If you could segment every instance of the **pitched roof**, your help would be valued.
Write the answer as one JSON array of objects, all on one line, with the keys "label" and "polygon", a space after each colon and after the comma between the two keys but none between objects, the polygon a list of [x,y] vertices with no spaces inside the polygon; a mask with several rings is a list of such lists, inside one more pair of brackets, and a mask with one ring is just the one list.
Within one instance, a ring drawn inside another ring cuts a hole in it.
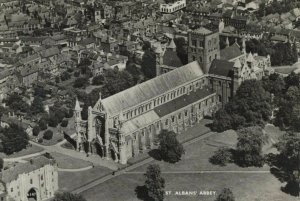
[{"label": "pitched roof", "polygon": [[214,59],[209,70],[209,74],[219,75],[222,76],[231,77],[233,73],[232,69],[233,71],[234,62],[229,62],[225,60]]},{"label": "pitched roof", "polygon": [[19,175],[24,173],[28,173],[41,168],[46,165],[49,164],[53,163],[53,161],[43,156],[38,156],[40,157],[34,158],[33,157],[32,162],[23,163],[19,163],[15,166],[11,168],[4,170],[1,173],[1,181],[5,182],[3,183],[8,183],[12,181],[17,179]]},{"label": "pitched roof", "polygon": [[223,60],[230,60],[237,57],[242,55],[243,54],[242,51],[241,51],[239,46],[235,43],[234,44],[221,50],[220,53],[220,58]]},{"label": "pitched roof", "polygon": [[167,49],[164,54],[163,59],[163,65],[169,66],[172,67],[179,67],[183,66],[183,64],[179,57],[178,58],[177,52],[170,49]]},{"label": "pitched roof", "polygon": [[58,47],[54,47],[41,51],[41,53],[40,53],[42,57],[47,57],[45,58],[49,57],[59,54],[59,50]]},{"label": "pitched roof", "polygon": [[128,89],[106,98],[102,100],[103,106],[107,113],[113,116],[117,114],[121,111],[128,109],[150,99],[160,95],[183,84],[201,76],[204,74],[198,62],[196,61],[176,69],[169,72],[156,77],[143,83],[134,86]]},{"label": "pitched roof", "polygon": [[214,93],[211,89],[207,87],[203,87],[195,91],[190,92],[189,96],[188,94],[186,94],[181,96],[175,99],[157,107],[154,110],[160,118],[167,115],[186,106],[191,104],[198,100],[200,100]]},{"label": "pitched roof", "polygon": [[205,35],[208,34],[210,34],[213,33],[209,30],[203,27],[201,27],[192,31],[198,33]]}]

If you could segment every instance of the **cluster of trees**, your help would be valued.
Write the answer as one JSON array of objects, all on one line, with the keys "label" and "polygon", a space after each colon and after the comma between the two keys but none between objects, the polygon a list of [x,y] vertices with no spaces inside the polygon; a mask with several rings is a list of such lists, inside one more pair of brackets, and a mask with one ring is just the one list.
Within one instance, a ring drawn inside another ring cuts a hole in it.
[{"label": "cluster of trees", "polygon": [[224,108],[219,109],[214,116],[214,118],[211,129],[221,132],[230,129],[238,129],[244,127],[254,126],[257,125],[262,126],[270,119],[272,109],[271,104],[271,96],[269,92],[264,89],[261,81],[253,80],[245,80],[241,85],[236,92],[235,96],[226,104]]},{"label": "cluster of trees", "polygon": [[73,115],[73,110],[72,108],[68,109],[64,107],[63,108],[59,102],[56,102],[53,107],[50,108],[49,114],[44,114],[40,119],[38,123],[38,126],[40,130],[45,130],[49,127],[47,126],[53,127],[57,127],[59,123],[62,127],[66,127],[68,125],[68,121],[67,118],[71,118]]},{"label": "cluster of trees", "polygon": [[268,5],[264,2],[259,5],[259,10],[257,11],[257,15],[260,17],[266,16],[266,15],[278,13],[279,14],[285,13],[290,11],[294,8],[300,7],[300,3],[295,0],[293,0],[283,1],[273,0],[271,4]]},{"label": "cluster of trees", "polygon": [[20,126],[15,124],[11,124],[10,126],[6,128],[2,128],[0,131],[0,136],[1,142],[0,147],[0,151],[5,153],[9,155],[10,154],[20,151],[25,148],[28,144],[29,137],[28,136],[24,129]]},{"label": "cluster of trees", "polygon": [[210,162],[217,165],[224,166],[228,163],[233,162],[240,166],[244,167],[248,167],[253,166],[259,167],[263,166],[264,162],[264,157],[262,151],[263,145],[268,141],[268,137],[263,131],[261,127],[257,126],[251,126],[253,127],[248,127],[237,130],[238,137],[236,146],[236,150],[225,147],[222,147],[218,149],[210,159]]},{"label": "cluster of trees", "polygon": [[262,56],[265,56],[270,55],[271,59],[271,64],[275,66],[285,65],[289,65],[293,64],[298,61],[298,54],[296,44],[292,44],[288,42],[286,43],[273,43],[268,40],[262,40],[252,39],[248,41],[246,41],[246,51],[248,52],[257,53]]},{"label": "cluster of trees", "polygon": [[85,121],[87,118],[88,107],[91,106],[93,107],[97,101],[98,101],[100,92],[101,92],[102,96],[102,98],[105,98],[115,94],[131,87],[134,86],[135,83],[131,74],[126,71],[110,70],[106,70],[103,75],[104,79],[103,82],[103,86],[100,88],[96,88],[93,90],[88,94],[87,93],[78,91],[77,96],[80,101],[84,102],[84,104],[82,112],[82,117]]},{"label": "cluster of trees", "polygon": [[[274,124],[278,126],[283,130],[291,130],[299,132],[300,130],[299,119],[300,121],[299,111],[300,107],[299,103],[300,99],[300,76],[293,72],[284,78],[278,75],[274,75],[268,79],[264,81],[266,86],[271,90],[274,95],[274,99],[275,117]],[[269,85],[274,85],[270,88]]]},{"label": "cluster of trees", "polygon": [[267,160],[270,166],[277,168],[272,170],[272,173],[282,181],[288,183],[282,190],[293,195],[297,196],[299,191],[299,185],[296,183],[300,181],[297,180],[299,173],[299,167],[300,139],[300,80],[300,76],[292,72],[291,74],[284,78],[276,74],[273,75],[264,81],[265,88],[274,94],[273,103],[273,107],[275,110],[275,115],[274,124],[287,132],[284,135],[280,137],[279,141],[275,145],[279,153],[277,154],[270,154],[267,156]]}]

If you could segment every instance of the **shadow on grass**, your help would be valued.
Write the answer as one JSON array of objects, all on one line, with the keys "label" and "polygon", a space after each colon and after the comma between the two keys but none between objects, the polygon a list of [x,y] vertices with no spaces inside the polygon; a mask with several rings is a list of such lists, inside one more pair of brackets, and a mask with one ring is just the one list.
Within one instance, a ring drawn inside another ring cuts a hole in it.
[{"label": "shadow on grass", "polygon": [[151,150],[148,152],[149,156],[156,160],[161,161],[162,159],[161,154],[160,156],[160,151],[158,149],[154,149],[152,150]]},{"label": "shadow on grass", "polygon": [[287,194],[289,194],[293,196],[298,196],[300,190],[298,182],[296,179],[296,177],[293,173],[293,171],[287,168],[284,168],[287,166],[286,162],[287,161],[278,154],[275,154],[271,153],[267,155],[266,155],[265,159],[267,164],[271,167],[270,170],[271,174],[275,176],[280,182],[286,182],[286,185],[282,187],[281,186],[281,191]]},{"label": "shadow on grass", "polygon": [[137,186],[135,189],[135,193],[138,199],[140,200],[147,201],[151,200],[151,198],[149,198],[148,191],[145,185],[141,186]]},{"label": "shadow on grass", "polygon": [[75,150],[76,148],[76,141],[69,136],[69,135],[64,132],[64,137],[74,148]]}]

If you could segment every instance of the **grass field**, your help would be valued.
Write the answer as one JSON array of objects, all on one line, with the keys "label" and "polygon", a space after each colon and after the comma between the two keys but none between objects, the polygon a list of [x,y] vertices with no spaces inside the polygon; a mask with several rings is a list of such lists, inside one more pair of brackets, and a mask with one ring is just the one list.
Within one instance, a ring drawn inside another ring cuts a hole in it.
[{"label": "grass field", "polygon": [[[194,143],[185,148],[186,153],[179,162],[175,164],[171,164],[161,161],[156,161],[152,162],[160,165],[163,176],[166,180],[166,191],[197,191],[197,192],[209,190],[214,191],[219,194],[222,189],[226,187],[231,188],[235,196],[237,201],[296,201],[296,198],[280,191],[280,187],[286,185],[277,180],[269,171],[269,167],[266,165],[261,168],[254,167],[244,168],[238,166],[234,164],[228,164],[224,167],[213,165],[208,160],[219,147],[224,146],[235,148],[237,140],[237,135],[235,131],[227,131],[223,133],[216,133],[205,139]],[[143,174],[146,170],[148,164],[137,168],[125,174],[112,179],[91,189],[81,194],[89,201],[107,200],[112,201],[118,200],[127,201],[141,200],[136,196],[135,187],[144,185],[144,178]],[[165,200],[176,201],[192,201],[197,200],[210,201],[215,200],[216,196],[182,196],[174,195],[167,196]],[[273,126],[269,125],[264,129],[272,138],[275,142],[283,132]],[[187,171],[238,171],[236,172],[222,172],[190,173]],[[269,150],[272,143],[266,145],[265,150]],[[259,171],[257,172],[248,172],[250,171]]]},{"label": "grass field", "polygon": [[63,154],[57,153],[51,153],[51,156],[55,159],[58,164],[59,169],[60,168],[67,169],[75,169],[87,167],[93,165],[90,162],[74,158]]},{"label": "grass field", "polygon": [[[282,185],[275,177],[268,173],[266,174],[253,174],[235,173],[219,174],[215,173],[213,174],[162,174],[166,181],[166,186],[165,190],[174,192],[177,191],[196,191],[198,192],[208,190],[215,191],[218,195],[222,189],[226,187],[231,188],[237,201],[296,201],[297,199],[280,191],[280,186]],[[139,200],[135,192],[136,187],[144,185],[144,176],[141,174],[125,174],[117,177],[91,189],[82,193],[83,196],[89,201],[97,201],[101,200],[114,201],[132,201]],[[216,196],[180,196],[172,195],[166,197],[165,201],[211,201],[215,200]]]},{"label": "grass field", "polygon": [[[91,181],[104,176],[107,174],[110,174],[112,171],[109,169],[102,167],[96,166],[93,168],[85,171],[75,172],[59,172],[59,190],[62,191],[71,191]],[[101,199],[104,200],[108,200],[106,199]]]}]

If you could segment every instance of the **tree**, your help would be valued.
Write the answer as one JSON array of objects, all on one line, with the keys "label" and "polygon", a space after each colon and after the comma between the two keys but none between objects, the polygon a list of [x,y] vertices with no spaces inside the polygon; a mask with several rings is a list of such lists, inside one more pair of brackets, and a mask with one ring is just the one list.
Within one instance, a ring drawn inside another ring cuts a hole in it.
[{"label": "tree", "polygon": [[156,164],[152,164],[147,167],[147,170],[145,174],[146,179],[145,184],[148,194],[149,198],[154,201],[163,201],[164,197],[165,180],[161,176],[161,172],[160,167]]},{"label": "tree", "polygon": [[68,121],[69,120],[65,119],[61,122],[61,126],[63,127],[67,127],[68,125]]},{"label": "tree", "polygon": [[269,77],[264,77],[262,81],[263,86],[265,90],[275,95],[276,96],[281,95],[286,87],[285,84],[285,82],[282,76],[277,73],[274,73],[268,76]]},{"label": "tree", "polygon": [[176,133],[175,133],[172,131],[162,130],[160,134],[158,135],[159,143],[159,147],[158,149],[160,153],[162,159],[168,162],[173,163],[178,162],[181,158],[182,154],[185,152],[183,147],[182,144],[180,144],[176,137]]},{"label": "tree", "polygon": [[58,120],[56,116],[54,116],[56,115],[52,113],[51,115],[51,112],[48,120],[48,125],[52,127],[56,127],[58,124]]},{"label": "tree", "polygon": [[99,76],[95,76],[92,80],[92,84],[95,85],[100,85],[104,84],[104,76],[102,75],[97,75]]},{"label": "tree", "polygon": [[4,101],[7,105],[8,106],[13,110],[16,111],[27,112],[29,108],[29,106],[23,99],[21,95],[20,97],[20,95],[16,93],[12,93],[12,94],[8,96],[8,98]]},{"label": "tree", "polygon": [[1,157],[0,159],[0,170],[2,170],[4,165],[4,161]]},{"label": "tree", "polygon": [[20,151],[25,148],[28,144],[29,137],[28,136],[24,129],[16,124],[12,124],[7,128],[1,129],[0,136],[0,140],[1,138],[4,153],[8,154],[8,155],[13,153],[16,152]]},{"label": "tree", "polygon": [[272,109],[271,104],[271,97],[270,93],[265,90],[262,85],[262,82],[257,80],[245,80],[240,86],[236,92],[236,95],[225,105],[224,109],[221,108],[216,114],[212,125],[212,129],[218,131],[223,131],[229,129],[237,129],[242,127],[253,126],[257,125],[262,126],[270,119]]},{"label": "tree", "polygon": [[287,90],[290,86],[299,86],[300,82],[300,76],[294,72],[291,72],[287,77],[286,76],[284,80],[286,84],[286,86]]},{"label": "tree", "polygon": [[33,101],[30,108],[30,113],[33,115],[40,114],[38,113],[43,113],[44,111],[44,107],[43,103],[42,98],[41,98],[38,96],[36,96]]},{"label": "tree", "polygon": [[229,188],[224,188],[220,194],[218,196],[216,200],[217,201],[233,201],[235,200],[234,196],[232,192]]},{"label": "tree", "polygon": [[82,195],[74,194],[67,192],[63,192],[61,193],[56,193],[54,198],[53,201],[86,201],[86,200]]},{"label": "tree", "polygon": [[104,75],[105,79],[105,83],[101,90],[103,97],[104,98],[115,94],[131,87],[134,85],[133,77],[127,71],[107,70]]},{"label": "tree", "polygon": [[34,96],[37,96],[43,99],[46,98],[47,93],[46,92],[44,88],[42,87],[38,87],[40,86],[34,88]]},{"label": "tree", "polygon": [[236,162],[240,165],[244,167],[253,166],[257,166],[259,167],[263,165],[262,147],[267,141],[268,140],[268,136],[264,133],[260,127],[256,126],[252,127],[244,128],[238,130],[238,139],[236,152],[237,156],[237,160]]},{"label": "tree", "polygon": [[135,84],[139,82],[141,78],[142,73],[140,68],[138,68],[135,64],[127,62],[126,67],[126,71],[130,73],[132,76]]},{"label": "tree", "polygon": [[53,135],[53,131],[49,130],[48,130],[46,131],[45,131],[43,135],[43,139],[50,140],[52,139]]},{"label": "tree", "polygon": [[75,88],[82,88],[86,86],[87,84],[88,86],[88,79],[85,77],[80,77],[76,79],[73,85]]},{"label": "tree", "polygon": [[146,77],[150,79],[150,78],[154,78],[156,75],[156,57],[155,53],[151,50],[146,50],[142,58],[141,69],[142,71],[145,76]]},{"label": "tree", "polygon": [[33,136],[38,136],[40,132],[40,130],[41,130],[39,126],[35,126],[33,129],[32,134],[33,132]]},{"label": "tree", "polygon": [[290,195],[298,196],[299,190],[299,184],[300,180],[299,179],[300,171],[299,167],[300,161],[299,155],[300,151],[300,134],[292,131],[289,131],[279,138],[279,142],[275,144],[275,146],[279,152],[277,156],[275,161],[271,165],[277,167],[279,171],[277,174],[282,182],[287,182],[287,184],[283,190],[286,192],[292,194]]},{"label": "tree", "polygon": [[222,147],[218,149],[210,159],[209,159],[211,163],[222,166],[224,166],[229,162],[232,160],[232,154],[230,149],[225,147]]},{"label": "tree", "polygon": [[46,130],[48,126],[47,125],[47,120],[43,119],[40,119],[39,122],[39,126],[41,130]]}]

